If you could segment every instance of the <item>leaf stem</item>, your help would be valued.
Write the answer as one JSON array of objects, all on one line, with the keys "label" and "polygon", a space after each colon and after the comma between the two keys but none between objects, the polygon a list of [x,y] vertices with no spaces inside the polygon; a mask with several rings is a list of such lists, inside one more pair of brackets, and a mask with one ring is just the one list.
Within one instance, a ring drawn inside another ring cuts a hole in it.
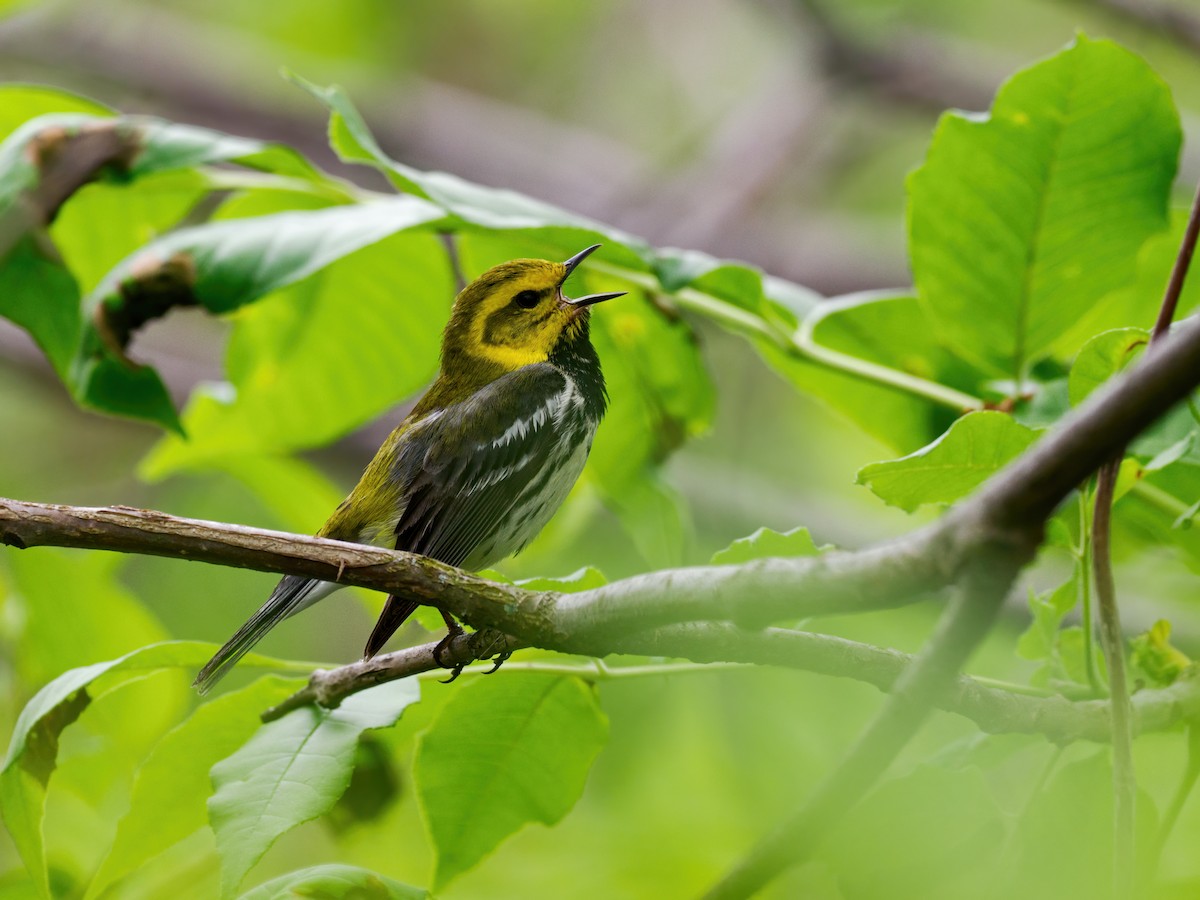
[{"label": "leaf stem", "polygon": [[1081,486],[1079,495],[1080,511],[1080,545],[1076,570],[1079,587],[1081,607],[1081,626],[1083,635],[1085,667],[1090,688],[1095,695],[1101,695],[1103,689],[1096,662],[1095,631],[1091,585],[1091,567],[1092,545],[1091,525],[1088,514],[1091,504],[1089,485]]},{"label": "leaf stem", "polygon": [[1111,559],[1111,511],[1121,456],[1119,454],[1103,466],[1098,474],[1092,528],[1092,572],[1095,583],[1100,641],[1107,665],[1110,700],[1113,759],[1114,830],[1113,863],[1114,898],[1132,898],[1135,884],[1135,827],[1137,784],[1132,751],[1132,713],[1125,669],[1125,652]]},{"label": "leaf stem", "polygon": [[[783,350],[835,370],[922,397],[960,412],[984,408],[984,400],[948,386],[832,349],[817,342],[813,336],[813,328],[820,317],[809,316],[793,333],[789,333],[758,315],[720,298],[694,288],[686,287],[670,293],[680,307],[699,313],[731,330],[749,337],[768,341]],[[597,262],[591,264],[593,268],[653,291],[665,292],[655,276],[612,264]]]},{"label": "leaf stem", "polygon": [[808,359],[855,376],[901,390],[933,401],[962,413],[983,408],[985,403],[979,398],[942,384],[915,376],[905,372],[862,359],[830,348],[818,343],[813,336],[815,322],[810,316],[793,335],[791,341],[792,346]]},{"label": "leaf stem", "polygon": [[[1135,821],[1137,785],[1132,754],[1132,710],[1125,673],[1124,643],[1117,603],[1110,548],[1112,507],[1120,463],[1124,454],[1123,449],[1113,455],[1098,471],[1092,532],[1093,568],[1098,606],[1101,642],[1108,666],[1113,754],[1114,834],[1113,873],[1115,898],[1133,896],[1135,884]],[[1200,232],[1200,189],[1198,185],[1183,238],[1166,287],[1160,310],[1151,334],[1148,351],[1152,351],[1168,335]]]},{"label": "leaf stem", "polygon": [[1144,480],[1139,480],[1133,485],[1131,492],[1170,515],[1177,517],[1185,513],[1189,508],[1188,504],[1159,487]]}]

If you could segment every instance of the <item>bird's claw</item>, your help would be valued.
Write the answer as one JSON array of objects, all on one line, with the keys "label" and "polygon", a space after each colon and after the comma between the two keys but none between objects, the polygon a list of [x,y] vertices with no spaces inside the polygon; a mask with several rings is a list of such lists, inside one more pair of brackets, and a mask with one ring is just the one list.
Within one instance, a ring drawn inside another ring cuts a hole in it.
[{"label": "bird's claw", "polygon": [[513,651],[509,650],[505,650],[495,656],[492,661],[493,663],[492,667],[488,671],[484,673],[489,675],[495,673],[511,656]]},{"label": "bird's claw", "polygon": [[451,676],[440,683],[448,684],[457,679],[465,667],[466,663],[448,664],[443,660],[443,655],[450,647],[453,640],[464,633],[464,629],[449,615],[443,612],[443,617],[447,626],[447,633],[433,649],[432,654],[434,661],[439,667],[451,670]]}]

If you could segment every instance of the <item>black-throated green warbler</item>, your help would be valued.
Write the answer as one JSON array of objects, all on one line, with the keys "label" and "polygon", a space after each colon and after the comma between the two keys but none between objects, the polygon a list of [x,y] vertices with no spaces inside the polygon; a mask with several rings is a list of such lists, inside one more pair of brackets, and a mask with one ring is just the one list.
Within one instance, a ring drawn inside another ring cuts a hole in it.
[{"label": "black-throated green warbler", "polygon": [[[378,450],[355,488],[319,531],[318,536],[416,552],[467,570],[479,570],[521,550],[541,530],[565,498],[583,468],[607,400],[600,363],[589,337],[590,306],[622,293],[595,294],[572,300],[563,295],[563,284],[579,264],[600,246],[595,244],[562,263],[533,259],[512,260],[486,271],[458,295],[443,336],[440,373],[432,386]],[[338,583],[285,575],[266,602],[200,671],[194,685],[205,693],[276,624],[337,590]],[[365,647],[365,657],[374,656],[419,604],[409,597],[391,594]],[[447,616],[452,633],[458,628]]]}]

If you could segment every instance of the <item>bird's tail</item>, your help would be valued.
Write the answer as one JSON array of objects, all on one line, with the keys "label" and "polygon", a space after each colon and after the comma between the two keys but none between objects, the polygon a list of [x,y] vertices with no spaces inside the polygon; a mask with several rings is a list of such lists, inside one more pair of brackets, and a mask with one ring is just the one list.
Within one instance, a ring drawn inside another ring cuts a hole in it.
[{"label": "bird's tail", "polygon": [[282,578],[266,602],[217,652],[198,674],[193,685],[201,695],[208,693],[217,682],[226,675],[233,666],[278,623],[336,589],[336,585],[314,579],[290,575]]},{"label": "bird's tail", "polygon": [[409,599],[395,595],[389,595],[381,614],[366,644],[364,651],[364,658],[369,659],[375,656],[392,635],[415,610],[419,604]]}]

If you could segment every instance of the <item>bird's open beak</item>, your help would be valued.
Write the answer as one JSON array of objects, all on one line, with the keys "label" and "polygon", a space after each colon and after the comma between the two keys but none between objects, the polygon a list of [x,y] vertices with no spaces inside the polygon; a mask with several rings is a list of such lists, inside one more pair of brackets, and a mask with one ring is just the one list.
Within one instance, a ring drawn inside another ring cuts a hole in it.
[{"label": "bird's open beak", "polygon": [[[581,309],[611,299],[622,296],[628,292],[610,292],[590,295],[575,299],[568,298],[563,295],[563,300],[574,309]],[[603,245],[595,244],[583,250],[571,257],[563,263],[566,270],[564,281],[569,277],[582,261]]]}]

